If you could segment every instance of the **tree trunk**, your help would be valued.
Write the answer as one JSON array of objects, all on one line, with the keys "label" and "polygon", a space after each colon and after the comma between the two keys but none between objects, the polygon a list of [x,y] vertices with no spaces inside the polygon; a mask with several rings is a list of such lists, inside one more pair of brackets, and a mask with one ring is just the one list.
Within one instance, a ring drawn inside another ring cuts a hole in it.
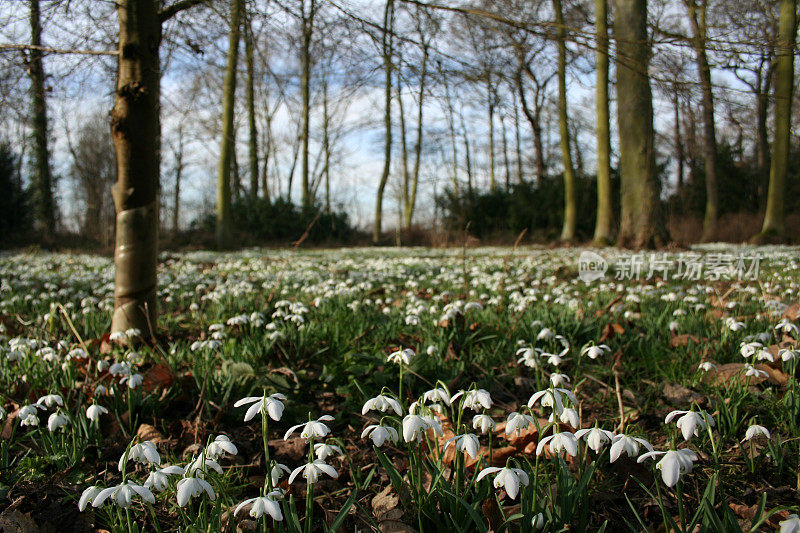
[{"label": "tree trunk", "polygon": [[323,94],[323,143],[324,159],[323,174],[325,182],[325,212],[329,214],[331,212],[330,191],[330,150],[329,127],[328,92],[327,80],[323,80],[322,88]]},{"label": "tree trunk", "polygon": [[301,84],[302,106],[302,151],[301,164],[302,194],[301,199],[303,211],[307,212],[311,207],[312,202],[309,177],[310,104],[310,81],[311,59],[311,41],[313,33],[314,18],[316,9],[315,0],[310,0],[309,13],[305,12],[305,0],[301,0],[302,8],[302,38],[301,59],[302,67]]},{"label": "tree trunk", "polygon": [[111,118],[111,130],[117,158],[117,180],[112,189],[116,212],[115,279],[115,299],[111,332],[124,332],[131,328],[139,329],[143,335],[156,326],[157,308],[157,278],[156,274],[159,218],[158,208],[160,123],[159,114],[160,79],[159,47],[161,39],[161,27],[156,2],[129,0],[118,0],[119,37],[118,76]]},{"label": "tree trunk", "polygon": [[521,66],[517,73],[517,88],[524,115],[530,124],[533,136],[534,152],[534,164],[536,175],[536,183],[540,186],[545,175],[544,152],[542,133],[541,116],[541,107],[537,96],[534,111],[529,107],[522,80],[522,70]]},{"label": "tree trunk", "polygon": [[251,22],[249,15],[245,7],[243,15],[243,21],[245,44],[245,54],[247,74],[246,102],[248,117],[249,140],[248,144],[250,189],[249,193],[252,198],[257,198],[258,194],[259,176],[258,147],[258,131],[256,126],[255,107],[255,94],[254,47]]},{"label": "tree trunk", "polygon": [[452,174],[451,178],[453,183],[454,193],[458,198],[459,194],[458,171],[458,160],[457,139],[455,127],[455,113],[452,99],[450,91],[446,73],[442,78],[445,89],[445,96],[447,105],[448,117],[448,123],[450,136],[452,157]]},{"label": "tree trunk", "polygon": [[514,116],[515,138],[516,165],[517,167],[517,181],[520,185],[524,183],[524,174],[521,147],[521,132],[518,107],[517,102],[516,91],[511,90],[513,101]]},{"label": "tree trunk", "polygon": [[184,147],[183,130],[182,125],[179,125],[178,130],[178,147],[175,153],[175,184],[173,204],[172,221],[172,231],[173,235],[177,235],[179,230],[180,200],[180,188],[184,164]]},{"label": "tree trunk", "polygon": [[223,89],[222,133],[220,152],[220,158],[218,170],[217,195],[216,241],[219,248],[223,249],[229,247],[231,243],[231,169],[234,146],[234,108],[236,85],[236,79],[240,33],[240,22],[241,0],[231,0],[231,16],[226,70]]},{"label": "tree trunk", "polygon": [[595,230],[593,242],[597,245],[606,245],[610,243],[612,235],[613,211],[611,197],[610,136],[609,99],[609,66],[607,13],[608,9],[607,0],[595,0],[597,53],[596,122],[597,148],[597,213]]},{"label": "tree trunk", "polygon": [[503,160],[505,168],[505,188],[506,192],[509,192],[511,187],[510,181],[511,181],[510,175],[511,169],[508,148],[507,131],[505,121],[505,115],[503,112],[500,117],[501,129],[502,142]]},{"label": "tree trunk", "polygon": [[495,144],[494,125],[495,103],[491,78],[491,74],[487,72],[487,93],[488,115],[489,139],[489,149],[488,147],[489,165],[490,189],[494,190],[496,186],[495,173]]},{"label": "tree trunk", "polygon": [[689,12],[690,24],[693,32],[692,43],[695,52],[702,96],[702,109],[704,137],[703,142],[706,194],[706,204],[702,240],[707,241],[712,240],[715,234],[719,208],[718,201],[715,122],[711,74],[706,52],[707,26],[706,22],[707,0],[700,0],[700,5],[696,5],[696,0],[683,0]]},{"label": "tree trunk", "polygon": [[756,147],[757,151],[756,156],[759,183],[757,189],[759,202],[765,202],[768,188],[770,171],[770,148],[768,132],[769,90],[771,86],[771,73],[763,77],[767,80],[758,80],[759,91],[756,95],[756,130],[757,140]]},{"label": "tree trunk", "polygon": [[620,146],[621,202],[621,217],[618,243],[622,246],[637,248],[648,247],[663,244],[666,239],[666,230],[661,223],[657,177],[655,160],[652,96],[648,76],[648,67],[650,51],[647,30],[647,0],[615,0],[614,30],[617,47],[617,115]]},{"label": "tree trunk", "polygon": [[560,142],[562,156],[564,188],[564,218],[561,236],[562,241],[569,242],[574,240],[577,221],[577,200],[575,186],[575,179],[570,142],[566,87],[566,27],[564,22],[562,4],[561,0],[552,0],[556,18],[558,49],[558,103]]},{"label": "tree trunk", "polygon": [[765,216],[761,233],[753,239],[759,242],[779,241],[784,239],[785,226],[784,197],[786,193],[786,179],[788,167],[792,120],[792,105],[794,74],[794,52],[796,43],[797,23],[797,0],[781,0],[778,34],[778,47],[775,88],[775,134],[772,150],[768,195]]},{"label": "tree trunk", "polygon": [[398,72],[397,81],[398,120],[399,118],[401,151],[400,158],[401,163],[402,185],[400,215],[400,224],[403,225],[405,206],[407,206],[410,200],[410,170],[408,164],[407,133],[406,131],[405,112],[401,89],[401,77]]},{"label": "tree trunk", "polygon": [[673,106],[674,106],[674,139],[676,154],[677,176],[677,192],[680,197],[683,192],[685,177],[685,160],[684,145],[681,130],[680,97],[677,87],[675,87]]},{"label": "tree trunk", "polygon": [[392,124],[391,115],[393,56],[393,39],[392,35],[394,16],[394,0],[387,0],[384,12],[382,44],[383,59],[385,72],[384,97],[384,120],[385,136],[384,165],[377,192],[376,201],[376,208],[372,240],[374,244],[379,244],[382,228],[382,212],[384,191],[390,174],[391,164]]},{"label": "tree trunk", "polygon": [[424,96],[426,88],[427,68],[427,62],[429,53],[427,44],[423,44],[423,56],[421,66],[421,71],[417,115],[417,124],[416,138],[414,150],[414,163],[411,182],[411,190],[409,199],[406,203],[405,220],[405,225],[408,230],[412,224],[417,195],[421,163],[421,147],[423,131]]},{"label": "tree trunk", "polygon": [[[34,160],[35,164],[34,187],[36,214],[37,221],[40,225],[43,235],[52,237],[55,230],[55,203],[53,193],[52,177],[49,158],[47,109],[45,85],[45,75],[43,65],[42,52],[38,50],[30,50],[28,69],[31,80],[32,110],[32,123],[34,146]],[[42,46],[41,35],[42,31],[40,17],[40,0],[30,0],[30,7],[31,45],[35,47]]]}]

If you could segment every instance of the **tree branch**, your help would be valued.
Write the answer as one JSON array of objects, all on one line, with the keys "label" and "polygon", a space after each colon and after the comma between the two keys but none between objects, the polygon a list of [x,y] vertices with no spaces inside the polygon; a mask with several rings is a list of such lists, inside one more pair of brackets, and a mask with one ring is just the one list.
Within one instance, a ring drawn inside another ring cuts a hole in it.
[{"label": "tree branch", "polygon": [[159,11],[159,18],[162,24],[163,23],[182,11],[190,8],[202,3],[204,3],[208,0],[179,0],[173,4],[164,8]]},{"label": "tree branch", "polygon": [[45,53],[60,54],[87,55],[118,55],[118,50],[112,50],[105,51],[99,50],[75,50],[61,49],[25,44],[0,44],[0,53],[11,51],[37,51]]}]

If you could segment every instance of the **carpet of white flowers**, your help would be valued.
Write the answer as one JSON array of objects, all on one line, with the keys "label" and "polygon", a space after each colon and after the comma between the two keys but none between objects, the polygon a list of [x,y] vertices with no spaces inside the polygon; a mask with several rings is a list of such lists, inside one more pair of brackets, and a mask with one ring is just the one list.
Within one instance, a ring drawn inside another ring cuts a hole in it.
[{"label": "carpet of white flowers", "polygon": [[[159,273],[160,318],[149,330],[108,335],[114,290],[112,260],[88,255],[21,253],[0,256],[0,530],[17,531],[635,531],[800,531],[800,390],[797,377],[799,349],[800,251],[795,248],[709,248],[694,250],[693,261],[715,266],[706,272],[634,271],[629,251],[594,250],[613,266],[590,283],[579,278],[579,249],[389,249],[164,253]],[[742,277],[742,264],[721,262],[721,258],[761,255],[758,271]],[[684,252],[657,255],[659,266],[682,263]]]}]

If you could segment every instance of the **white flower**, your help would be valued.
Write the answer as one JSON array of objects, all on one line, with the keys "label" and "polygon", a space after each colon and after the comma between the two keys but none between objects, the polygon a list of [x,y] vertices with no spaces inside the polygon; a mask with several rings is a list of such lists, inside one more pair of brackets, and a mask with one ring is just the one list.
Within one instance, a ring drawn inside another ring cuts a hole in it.
[{"label": "white flower", "polygon": [[237,455],[238,451],[237,447],[234,445],[226,435],[218,435],[206,448],[205,455],[209,458],[214,460],[219,457],[225,455],[223,454]]},{"label": "white flower", "polygon": [[[146,463],[160,465],[160,456],[154,443],[148,440],[132,446],[128,452],[127,455],[127,460],[132,460],[141,463]],[[118,464],[118,470],[122,472],[126,457],[124,453]]]},{"label": "white flower", "polygon": [[713,370],[717,370],[717,366],[710,362],[706,361],[704,361],[698,365],[698,369],[704,371],[704,372],[708,372],[713,369]]},{"label": "white flower", "polygon": [[556,454],[566,450],[567,455],[575,456],[578,452],[578,442],[574,434],[567,432],[561,432],[548,436],[538,442],[536,451],[536,455],[541,455],[545,446],[549,443],[549,448],[552,453]]},{"label": "white flower", "polygon": [[444,451],[452,444],[455,444],[456,450],[459,452],[465,452],[473,459],[477,459],[478,451],[480,444],[479,439],[477,435],[467,433],[469,434],[457,435],[452,437],[445,442]]},{"label": "white flower", "polygon": [[746,358],[752,357],[757,351],[763,348],[763,344],[759,342],[742,342],[740,345],[740,352],[743,357]]},{"label": "white flower", "polygon": [[87,408],[86,413],[86,417],[90,420],[94,421],[98,421],[101,415],[108,413],[108,409],[97,404],[93,404]]},{"label": "white flower", "polygon": [[185,470],[181,467],[172,465],[163,467],[163,468],[151,471],[144,483],[144,487],[151,488],[158,492],[162,492],[168,487],[169,475],[183,475]]},{"label": "white flower", "polygon": [[185,475],[190,476],[196,475],[199,473],[202,477],[207,473],[209,468],[220,474],[222,473],[222,468],[216,460],[206,457],[202,454],[187,465]]},{"label": "white flower", "polygon": [[478,414],[473,417],[472,425],[474,429],[480,430],[481,434],[485,434],[494,429],[495,425],[496,425],[493,419],[489,415],[483,414]]},{"label": "white flower", "polygon": [[743,368],[745,372],[745,377],[755,377],[759,378],[764,377],[768,377],[768,372],[758,369],[751,365],[747,363],[745,363]]},{"label": "white flower", "polygon": [[[564,408],[560,415],[557,416],[561,423],[566,424],[577,430],[580,426],[580,422],[578,413],[575,409],[571,408]],[[556,413],[554,410],[549,417],[549,422],[554,422]]]},{"label": "white flower", "polygon": [[451,401],[453,401],[460,396],[464,394],[463,407],[469,409],[476,411],[481,408],[486,409],[491,408],[493,402],[490,393],[484,389],[473,389],[468,391],[460,391],[451,397]]},{"label": "white flower", "polygon": [[341,456],[345,454],[342,449],[338,446],[325,443],[315,443],[314,446],[314,453],[317,459],[322,461],[326,460],[330,456],[336,454]]},{"label": "white flower", "polygon": [[686,442],[693,436],[697,436],[708,426],[714,427],[715,423],[713,417],[705,411],[688,411],[674,410],[667,415],[665,419],[666,424],[670,423],[677,415],[684,415],[677,419],[676,425],[681,431]]},{"label": "white flower", "polygon": [[537,513],[532,519],[531,524],[534,529],[539,530],[543,529],[546,523],[543,513]]},{"label": "white flower", "polygon": [[746,432],[745,436],[744,441],[748,441],[758,436],[762,435],[769,439],[771,438],[770,432],[763,426],[755,424],[749,426]]},{"label": "white flower", "polygon": [[577,399],[573,393],[566,389],[553,387],[553,389],[547,389],[534,393],[530,398],[527,405],[531,409],[538,401],[542,407],[551,407],[556,413],[561,414],[564,408],[563,396],[566,396],[573,404],[577,405]]},{"label": "white flower", "polygon": [[508,415],[505,430],[506,436],[516,432],[518,434],[529,426],[529,425],[534,423],[534,419],[532,416],[523,414],[518,412],[513,412]]},{"label": "white flower", "polygon": [[578,430],[575,434],[575,439],[580,439],[585,436],[588,447],[597,453],[600,452],[607,442],[609,442],[614,438],[614,434],[612,432],[594,427],[596,428],[584,429]]},{"label": "white flower", "polygon": [[415,354],[414,350],[407,348],[406,349],[398,350],[390,354],[387,358],[387,362],[392,362],[398,364],[402,364],[409,365],[411,361]]},{"label": "white flower", "polygon": [[781,357],[782,361],[787,362],[797,359],[800,355],[799,351],[792,349],[781,349],[779,352],[779,356]]},{"label": "white flower", "polygon": [[518,364],[522,363],[531,368],[537,368],[539,365],[539,353],[536,349],[529,347],[525,347],[517,350],[516,354],[519,356],[521,355],[517,361]]},{"label": "white flower", "polygon": [[255,397],[246,397],[235,402],[234,407],[239,407],[248,404],[252,404],[248,409],[243,420],[247,422],[254,418],[257,413],[261,412],[266,414],[275,421],[280,421],[284,408],[283,402],[287,399],[282,393],[276,393],[269,396]]},{"label": "white flower", "polygon": [[183,477],[178,483],[176,488],[177,496],[177,502],[180,507],[184,507],[188,503],[190,499],[201,495],[204,490],[212,501],[216,500],[216,495],[211,485],[204,479],[196,477]]},{"label": "white flower", "polygon": [[738,321],[731,317],[725,319],[725,324],[728,329],[735,332],[745,328],[746,326],[745,322]]},{"label": "white flower", "polygon": [[783,317],[775,327],[775,330],[783,332],[785,334],[789,335],[793,334],[796,335],[799,333],[798,326],[793,323],[787,319]]},{"label": "white flower", "polygon": [[403,437],[406,442],[411,442],[417,440],[423,440],[427,431],[433,429],[436,434],[442,436],[441,424],[433,418],[425,416],[410,414],[405,417],[402,423]]},{"label": "white flower", "polygon": [[550,381],[553,387],[557,387],[570,382],[570,378],[567,375],[555,372],[550,374]]},{"label": "white flower", "polygon": [[[104,489],[96,494],[91,499],[92,506],[96,508],[102,506],[105,501],[110,498],[112,502],[123,508],[129,508],[132,504],[132,500],[137,494],[148,503],[155,503],[155,497],[148,488],[131,482],[126,483]],[[87,494],[87,501],[90,499]]]},{"label": "white flower", "polygon": [[366,401],[362,408],[362,415],[364,415],[371,410],[377,410],[375,411],[385,412],[391,409],[400,417],[402,414],[402,409],[398,401],[391,397],[384,395],[380,395]]},{"label": "white flower", "polygon": [[69,423],[69,419],[63,414],[59,412],[55,412],[50,415],[48,419],[48,428],[50,432],[53,432],[60,428],[62,428]]},{"label": "white flower", "polygon": [[277,485],[281,477],[285,474],[290,474],[291,470],[286,466],[279,463],[275,463],[270,472],[271,480],[273,486]]},{"label": "white flower", "polygon": [[800,517],[796,514],[791,514],[787,518],[779,523],[780,528],[779,533],[800,533]]},{"label": "white flower", "polygon": [[129,389],[134,389],[141,385],[143,381],[143,375],[136,373],[124,376],[120,379],[120,384],[125,384],[126,382]]},{"label": "white flower", "polygon": [[318,481],[320,475],[324,473],[334,479],[338,478],[338,474],[334,468],[318,458],[317,460],[297,468],[290,475],[288,482],[291,484],[297,476],[301,473],[308,484],[312,484]]},{"label": "white flower", "polygon": [[304,424],[299,424],[291,427],[284,435],[284,440],[288,440],[290,435],[299,428],[303,428],[300,434],[301,438],[308,440],[323,438],[330,433],[330,428],[322,421],[330,421],[334,420],[334,417],[330,415],[323,415],[318,420],[310,421]]},{"label": "white flower", "polygon": [[673,487],[678,481],[681,475],[691,472],[694,463],[698,458],[694,452],[688,449],[682,449],[678,450],[670,450],[666,452],[656,451],[647,452],[639,457],[637,461],[640,463],[649,458],[654,458],[660,455],[665,455],[657,464],[656,468],[662,471],[662,481],[669,487]]},{"label": "white flower", "polygon": [[92,502],[97,495],[104,489],[98,486],[90,486],[83,491],[78,503],[79,511],[83,512],[88,504]]},{"label": "white flower", "polygon": [[369,425],[362,431],[361,438],[368,436],[372,439],[374,445],[378,447],[382,446],[387,440],[393,443],[396,443],[398,439],[398,433],[396,429],[379,425]]},{"label": "white flower", "polygon": [[234,515],[238,515],[239,511],[250,505],[249,515],[253,518],[257,519],[266,514],[270,516],[276,521],[282,521],[283,517],[280,505],[274,498],[282,496],[282,492],[277,490],[270,492],[267,496],[252,498],[242,502],[234,509]]},{"label": "white flower", "polygon": [[429,345],[426,350],[427,355],[432,357],[437,355],[440,353],[439,352],[438,348],[434,345]]},{"label": "white flower", "polygon": [[603,344],[598,345],[588,345],[583,348],[581,352],[582,357],[584,355],[588,356],[592,360],[596,359],[600,356],[611,351],[609,346]]},{"label": "white flower", "polygon": [[444,388],[435,388],[425,392],[423,395],[423,401],[427,402],[438,403],[440,402],[444,404],[449,406],[451,403],[451,397],[448,391]]},{"label": "white flower", "polygon": [[551,340],[555,337],[555,333],[550,329],[546,327],[542,329],[541,329],[536,338],[538,340],[550,341]]},{"label": "white flower", "polygon": [[56,394],[49,394],[39,398],[36,403],[39,405],[44,405],[49,408],[51,408],[55,405],[62,406],[65,405],[61,396]]},{"label": "white flower", "polygon": [[493,487],[498,488],[503,487],[510,498],[515,499],[519,492],[520,485],[528,486],[529,482],[528,475],[522,470],[517,468],[499,467],[489,467],[482,470],[477,477],[477,482],[487,475],[497,473],[493,481]]},{"label": "white flower", "polygon": [[621,434],[614,436],[610,450],[610,463],[615,462],[621,455],[624,452],[627,456],[632,458],[638,455],[640,444],[645,447],[648,451],[653,451],[653,448],[649,442],[641,438]]}]

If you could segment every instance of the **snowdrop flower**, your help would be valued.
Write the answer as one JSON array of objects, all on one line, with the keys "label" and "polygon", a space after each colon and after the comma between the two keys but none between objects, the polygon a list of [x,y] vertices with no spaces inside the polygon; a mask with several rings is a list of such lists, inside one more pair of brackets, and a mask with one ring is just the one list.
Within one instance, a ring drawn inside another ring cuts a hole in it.
[{"label": "snowdrop flower", "polygon": [[439,354],[439,350],[436,346],[432,345],[429,345],[426,350],[427,355],[433,357]]},{"label": "snowdrop flower", "polygon": [[493,419],[489,416],[485,414],[478,414],[473,417],[472,425],[474,429],[479,430],[482,434],[486,434],[494,429],[496,424]]},{"label": "snowdrop flower", "polygon": [[555,372],[550,374],[550,381],[553,387],[557,387],[570,382],[570,378],[567,375]]},{"label": "snowdrop flower", "polygon": [[202,477],[208,472],[209,468],[222,475],[222,468],[216,460],[206,457],[202,454],[187,465],[185,475],[188,476],[193,476],[199,473]]},{"label": "snowdrop flower", "polygon": [[91,503],[94,499],[103,489],[98,486],[90,486],[83,491],[78,504],[79,511],[83,512],[89,503]]},{"label": "snowdrop flower", "polygon": [[334,420],[334,417],[330,415],[322,415],[319,419],[310,421],[303,424],[299,424],[291,427],[284,435],[284,440],[288,440],[289,436],[299,428],[304,428],[301,430],[300,437],[308,441],[314,439],[324,438],[326,436],[330,433],[330,428],[322,421],[330,421]]},{"label": "snowdrop flower", "polygon": [[395,428],[378,425],[368,425],[363,431],[360,438],[364,438],[368,436],[372,439],[373,443],[376,447],[380,447],[387,441],[394,443],[398,442],[398,433]]},{"label": "snowdrop flower", "polygon": [[748,358],[753,356],[756,352],[764,347],[762,343],[758,342],[742,342],[740,345],[740,353],[744,358]]},{"label": "snowdrop flower", "polygon": [[127,454],[123,454],[118,463],[118,469],[121,473],[126,460],[132,460],[143,464],[146,463],[160,465],[161,459],[154,443],[148,440],[134,445],[128,450]]},{"label": "snowdrop flower", "polygon": [[[572,408],[564,408],[560,415],[557,416],[559,420],[562,424],[566,424],[577,430],[580,426],[579,416],[577,411]],[[549,417],[549,422],[554,422],[556,417],[556,413],[554,410]]]},{"label": "snowdrop flower", "polygon": [[184,508],[191,498],[200,496],[204,492],[206,492],[210,500],[215,501],[216,495],[212,486],[204,479],[197,477],[183,477],[178,483],[176,489],[178,506]]},{"label": "snowdrop flower", "polygon": [[453,401],[460,396],[464,395],[463,403],[462,404],[463,408],[470,409],[476,411],[482,408],[487,409],[491,408],[493,402],[490,393],[484,389],[474,389],[467,391],[460,391],[451,397],[451,401]]},{"label": "snowdrop flower", "polygon": [[731,331],[735,332],[745,328],[746,326],[745,322],[737,321],[731,317],[727,317],[725,321],[726,327]]},{"label": "snowdrop flower", "polygon": [[89,420],[97,422],[102,414],[106,414],[109,412],[106,408],[96,404],[93,404],[87,408],[86,412],[86,416]]},{"label": "snowdrop flower", "polygon": [[170,475],[183,475],[185,470],[181,467],[172,465],[163,467],[163,468],[151,471],[144,483],[144,487],[153,489],[158,492],[163,492],[168,486]]},{"label": "snowdrop flower", "polygon": [[403,437],[406,442],[419,441],[423,440],[427,431],[431,429],[440,437],[442,434],[441,424],[431,417],[409,414],[403,420],[402,425]]},{"label": "snowdrop flower", "polygon": [[364,415],[371,410],[377,410],[375,411],[385,412],[391,409],[400,417],[402,414],[402,408],[397,400],[389,396],[384,395],[380,395],[366,401],[362,408],[362,415]]},{"label": "snowdrop flower", "polygon": [[327,459],[327,458],[336,454],[343,457],[344,453],[343,450],[338,446],[325,443],[315,443],[314,446],[314,453],[317,459],[323,461]]},{"label": "snowdrop flower", "polygon": [[217,458],[226,454],[234,455],[238,455],[238,449],[230,440],[226,435],[219,435],[210,443],[206,446],[205,454],[209,459],[216,460]]},{"label": "snowdrop flower", "polygon": [[615,462],[621,455],[624,452],[627,456],[632,458],[638,455],[641,444],[643,446],[650,452],[654,451],[652,446],[647,440],[622,434],[613,436],[612,443],[610,450],[610,463]]},{"label": "snowdrop flower", "polygon": [[143,381],[143,377],[141,374],[135,373],[134,374],[123,376],[121,380],[120,379],[120,384],[127,384],[129,389],[134,389],[141,385]]},{"label": "snowdrop flower", "polygon": [[250,505],[250,510],[248,514],[253,518],[257,519],[266,514],[270,516],[276,521],[282,521],[283,517],[280,505],[275,499],[282,497],[283,493],[279,490],[271,491],[267,496],[258,497],[249,499],[242,502],[235,508],[234,515],[238,515],[241,510]]},{"label": "snowdrop flower", "polygon": [[546,327],[541,329],[537,335],[536,340],[550,341],[555,337],[555,333],[549,328]]},{"label": "snowdrop flower", "polygon": [[672,332],[674,332],[678,330],[680,325],[677,321],[670,321],[668,325],[669,330]]},{"label": "snowdrop flower", "polygon": [[271,481],[273,486],[277,485],[281,477],[285,474],[290,474],[291,470],[286,466],[280,463],[275,463],[270,472]]},{"label": "snowdrop flower", "polygon": [[782,349],[779,351],[779,355],[784,362],[789,362],[797,359],[800,357],[800,353],[796,350],[792,349]]},{"label": "snowdrop flower", "polygon": [[528,486],[529,480],[527,473],[522,470],[517,468],[499,467],[489,467],[482,470],[477,477],[478,482],[484,477],[491,474],[498,474],[494,477],[493,484],[494,488],[504,488],[507,494],[510,498],[515,499],[519,493],[519,489],[520,485]]},{"label": "snowdrop flower", "polygon": [[645,453],[638,458],[637,462],[640,463],[647,459],[656,457],[663,454],[665,456],[657,463],[656,468],[662,471],[662,481],[669,487],[673,487],[678,481],[681,475],[691,472],[694,465],[693,463],[698,460],[697,455],[692,451],[688,449],[682,449],[678,450],[670,450],[666,452],[658,451],[653,451]]},{"label": "snowdrop flower", "polygon": [[0,405],[0,420],[3,420],[6,416],[6,410],[2,407],[4,406]]},{"label": "snowdrop flower", "polygon": [[456,450],[459,452],[465,452],[473,459],[477,459],[478,451],[480,443],[477,435],[467,433],[469,434],[456,435],[449,439],[445,442],[444,451],[452,444],[455,444]]},{"label": "snowdrop flower", "polygon": [[779,533],[800,533],[800,517],[796,514],[791,514],[784,520],[779,523],[780,528]]},{"label": "snowdrop flower", "polygon": [[387,358],[387,362],[392,362],[398,364],[402,364],[409,365],[415,353],[412,349],[406,348],[391,353]]},{"label": "snowdrop flower", "polygon": [[529,347],[525,347],[517,350],[516,355],[521,356],[517,361],[518,364],[522,363],[526,366],[532,368],[537,368],[539,365],[539,354],[536,349]]},{"label": "snowdrop flower", "polygon": [[65,426],[69,423],[69,419],[63,414],[59,412],[55,412],[50,415],[48,419],[48,428],[50,432],[55,432],[56,430]]},{"label": "snowdrop flower", "polygon": [[596,428],[578,430],[575,434],[575,439],[580,439],[585,436],[588,447],[597,453],[600,453],[606,443],[611,441],[615,436],[612,432],[595,427]]},{"label": "snowdrop flower", "polygon": [[539,530],[543,529],[546,524],[545,518],[543,513],[537,513],[532,519],[531,524],[534,529]]},{"label": "snowdrop flower", "polygon": [[587,356],[592,360],[596,359],[602,355],[611,351],[610,347],[604,344],[598,345],[588,345],[583,348],[581,352],[581,356]]},{"label": "snowdrop flower", "polygon": [[687,442],[693,436],[699,436],[700,432],[708,426],[714,427],[715,423],[713,417],[705,411],[688,411],[674,410],[667,415],[665,421],[666,425],[679,415],[684,415],[677,419],[676,425],[681,431],[683,437]]},{"label": "snowdrop flower", "polygon": [[63,406],[64,404],[63,400],[61,396],[56,394],[49,394],[39,398],[36,403],[41,406],[44,405],[48,408],[52,408],[54,405]]},{"label": "snowdrop flower", "polygon": [[749,426],[744,437],[743,441],[748,441],[761,435],[765,436],[769,440],[771,437],[770,432],[763,426],[755,424]]},{"label": "snowdrop flower", "polygon": [[549,442],[549,448],[552,453],[556,454],[566,450],[567,455],[575,456],[578,452],[578,442],[575,435],[569,432],[561,432],[548,436],[538,442],[536,452],[536,456],[541,455],[545,447]]},{"label": "snowdrop flower", "polygon": [[508,415],[505,430],[506,436],[515,433],[519,434],[519,433],[530,425],[534,423],[534,419],[532,416],[523,414],[518,412],[513,412]]},{"label": "snowdrop flower", "polygon": [[704,361],[698,365],[698,369],[704,371],[704,372],[708,372],[712,369],[716,371],[718,367],[714,364],[708,361]]},{"label": "snowdrop flower", "polygon": [[312,462],[297,468],[290,475],[288,482],[291,484],[298,475],[302,473],[303,476],[308,484],[312,484],[318,481],[321,475],[322,474],[326,474],[334,479],[338,478],[338,474],[334,468],[321,460],[317,459]]},{"label": "snowdrop flower", "polygon": [[269,396],[264,395],[261,397],[246,397],[235,402],[234,407],[238,407],[252,403],[245,414],[244,421],[247,422],[253,419],[257,413],[261,412],[266,414],[275,421],[280,421],[284,410],[283,402],[287,399],[282,393],[276,393]]},{"label": "snowdrop flower", "polygon": [[563,396],[566,396],[572,403],[577,405],[578,401],[574,394],[567,389],[553,387],[555,388],[542,390],[533,394],[530,398],[527,404],[530,409],[538,402],[543,407],[551,407],[557,414],[561,414],[564,408]]},{"label": "snowdrop flower", "polygon": [[749,364],[745,363],[743,368],[745,372],[745,377],[758,377],[756,378],[764,377],[768,377],[768,373],[762,370],[760,370]]},{"label": "snowdrop flower", "polygon": [[558,367],[563,361],[563,357],[559,354],[554,354],[542,352],[541,357],[547,357],[548,363],[554,366]]},{"label": "snowdrop flower", "polygon": [[792,335],[797,336],[798,333],[800,333],[798,330],[798,326],[793,323],[787,319],[783,317],[779,322],[774,329],[783,333],[787,335]]},{"label": "snowdrop flower", "polygon": [[133,499],[137,494],[148,503],[155,503],[155,497],[149,489],[140,485],[128,481],[127,483],[103,489],[91,498],[92,506],[96,508],[102,506],[105,501],[109,499],[114,503],[123,508],[129,508],[132,504]]},{"label": "snowdrop flower", "polygon": [[423,394],[423,401],[427,402],[436,403],[442,403],[448,406],[451,404],[451,397],[448,391],[444,388],[435,388],[427,391]]}]

